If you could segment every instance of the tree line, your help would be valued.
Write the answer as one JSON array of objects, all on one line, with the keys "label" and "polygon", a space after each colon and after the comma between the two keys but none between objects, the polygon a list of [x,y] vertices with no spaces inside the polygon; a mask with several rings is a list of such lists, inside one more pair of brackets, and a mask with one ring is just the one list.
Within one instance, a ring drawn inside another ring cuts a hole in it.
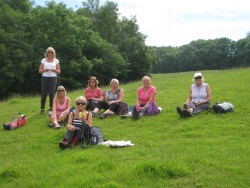
[{"label": "tree line", "polygon": [[180,72],[200,70],[207,70],[226,69],[240,67],[250,67],[250,33],[248,33],[245,38],[241,39],[237,41],[233,41],[227,38],[222,38],[211,40],[201,40],[193,41],[186,45],[179,47],[150,47],[157,55],[157,63],[153,66],[152,73],[167,73]]},{"label": "tree line", "polygon": [[68,90],[72,90],[86,87],[88,79],[92,76],[96,76],[102,85],[108,84],[112,78],[116,78],[123,83],[140,79],[144,76],[153,73],[164,73],[179,72],[210,69],[225,69],[235,67],[245,67],[250,65],[250,33],[245,38],[238,41],[233,41],[227,38],[223,38],[212,40],[198,40],[179,47],[161,47],[147,46],[145,43],[146,35],[139,32],[139,28],[135,15],[129,18],[120,16],[118,4],[107,0],[102,6],[99,0],[87,0],[83,2],[81,7],[76,10],[69,8],[63,3],[47,2],[45,7],[35,5],[33,1],[25,0],[0,0],[0,68],[1,72],[0,77],[0,99],[10,96],[14,93],[26,94],[39,93],[41,85],[40,83],[41,75],[37,72],[41,61],[44,56],[45,50],[51,46],[56,50],[56,55],[60,62],[62,72],[58,77],[58,85],[64,85]]},{"label": "tree line", "polygon": [[0,67],[1,71],[0,78],[0,99],[9,96],[13,93],[19,93],[23,94],[40,92],[41,83],[40,85],[41,75],[37,72],[41,61],[44,56],[45,50],[51,46],[56,50],[56,58],[59,58],[62,73],[58,78],[58,83],[63,85],[69,90],[86,87],[88,79],[92,76],[96,76],[102,85],[108,84],[112,78],[116,78],[121,82],[125,82],[140,79],[145,75],[150,75],[152,67],[152,63],[156,61],[152,57],[149,49],[145,44],[145,40],[146,36],[139,32],[136,17],[127,18],[125,17],[120,17],[117,3],[107,1],[101,6],[99,0],[88,0],[84,2],[82,7],[75,10],[66,7],[64,3],[47,2],[45,7],[35,5],[34,2],[27,0],[0,0]]}]

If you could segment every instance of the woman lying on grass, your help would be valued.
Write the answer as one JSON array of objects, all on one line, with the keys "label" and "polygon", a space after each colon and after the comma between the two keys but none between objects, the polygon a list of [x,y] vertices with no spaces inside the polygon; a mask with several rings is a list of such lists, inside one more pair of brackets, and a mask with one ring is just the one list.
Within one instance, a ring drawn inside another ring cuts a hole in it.
[{"label": "woman lying on grass", "polygon": [[180,117],[192,117],[193,115],[208,109],[210,108],[211,93],[209,85],[206,83],[204,83],[204,80],[201,73],[195,73],[194,76],[194,85],[193,83],[190,87],[189,97],[188,99],[184,104],[184,109],[182,110],[178,105],[177,110],[177,111],[180,115]]},{"label": "woman lying on grass", "polygon": [[88,135],[87,136],[90,127],[92,127],[92,114],[85,110],[86,104],[87,104],[87,100],[82,95],[75,100],[77,108],[74,112],[70,112],[68,119],[68,123],[67,126],[68,130],[62,142],[59,143],[59,147],[63,149],[67,148],[70,145],[73,149],[82,138],[83,140],[83,137],[87,137]]}]

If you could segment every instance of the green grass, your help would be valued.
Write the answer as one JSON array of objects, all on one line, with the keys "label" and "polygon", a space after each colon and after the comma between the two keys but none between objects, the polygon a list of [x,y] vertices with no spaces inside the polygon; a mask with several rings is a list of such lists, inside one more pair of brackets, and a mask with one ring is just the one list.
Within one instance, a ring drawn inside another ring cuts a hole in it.
[{"label": "green grass", "polygon": [[[95,146],[91,148],[83,149],[79,146],[74,149],[61,150],[58,146],[66,131],[66,126],[59,130],[53,130],[48,127],[49,120],[47,115],[39,115],[40,96],[26,97],[17,96],[6,101],[0,103],[1,112],[0,119],[2,123],[10,120],[12,113],[17,111],[29,116],[25,125],[21,128],[12,131],[0,130],[0,187],[107,187],[111,188],[138,187],[215,187],[221,188],[250,187],[250,151],[249,147],[250,141],[250,113],[250,67],[245,69],[202,71],[206,81],[210,85],[212,93],[212,104],[217,101],[222,102],[231,102],[235,107],[235,113],[219,114],[207,113],[201,113],[191,118],[185,119],[180,118],[176,111],[176,106],[181,105],[187,100],[190,85],[192,81],[193,72],[165,74],[156,74],[152,76],[152,83],[157,89],[157,103],[164,109],[160,115],[151,117],[144,117],[136,121],[129,119],[123,120],[118,117],[109,118],[102,120],[94,119],[93,124],[101,127],[105,140],[129,140],[136,146],[116,149],[103,146]],[[130,105],[135,103],[136,90],[141,85],[141,81],[120,85],[125,91],[125,101]],[[76,97],[83,94],[83,89],[66,93],[74,101]]]}]

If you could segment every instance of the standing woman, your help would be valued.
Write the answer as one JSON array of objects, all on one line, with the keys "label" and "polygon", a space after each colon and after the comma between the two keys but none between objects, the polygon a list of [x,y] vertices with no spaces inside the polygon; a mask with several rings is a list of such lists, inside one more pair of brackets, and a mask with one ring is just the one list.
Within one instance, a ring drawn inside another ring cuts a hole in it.
[{"label": "standing woman", "polygon": [[120,88],[119,87],[119,81],[116,79],[112,79],[110,82],[111,89],[107,91],[104,97],[104,101],[98,101],[98,102],[93,112],[92,111],[92,116],[98,116],[97,112],[98,113],[101,109],[107,110],[105,112],[100,115],[100,119],[103,119],[107,117],[107,116],[111,116],[118,112],[119,107],[119,103],[123,101],[124,95],[124,90]]},{"label": "standing woman", "polygon": [[53,102],[54,94],[56,88],[57,82],[57,74],[60,74],[61,72],[60,68],[59,61],[60,60],[56,59],[56,54],[55,50],[51,47],[50,47],[46,50],[45,54],[45,58],[42,59],[41,62],[39,69],[39,73],[42,74],[41,85],[41,92],[42,90],[41,99],[41,114],[45,114],[45,105],[47,96],[49,93],[50,102],[49,111],[52,111]]},{"label": "standing woman", "polygon": [[177,111],[180,115],[180,117],[190,117],[196,114],[205,110],[208,110],[210,107],[210,101],[212,97],[209,85],[206,83],[204,83],[204,79],[201,73],[195,73],[193,78],[194,84],[191,85],[190,88],[188,100],[184,103],[184,109],[182,110],[178,105],[177,110]]},{"label": "standing woman", "polygon": [[58,86],[57,89],[55,97],[53,101],[53,108],[52,113],[50,116],[50,120],[52,125],[50,125],[56,129],[57,129],[61,127],[58,123],[59,121],[59,123],[65,120],[69,112],[71,104],[70,105],[71,101],[70,98],[66,96],[66,91],[64,87],[62,86]]},{"label": "standing woman", "polygon": [[89,80],[88,82],[88,86],[85,90],[84,92],[86,100],[87,100],[87,103],[86,110],[94,110],[94,108],[96,105],[98,101],[102,101],[103,99],[103,94],[102,90],[98,87],[98,79],[97,81],[96,77],[92,76]]}]

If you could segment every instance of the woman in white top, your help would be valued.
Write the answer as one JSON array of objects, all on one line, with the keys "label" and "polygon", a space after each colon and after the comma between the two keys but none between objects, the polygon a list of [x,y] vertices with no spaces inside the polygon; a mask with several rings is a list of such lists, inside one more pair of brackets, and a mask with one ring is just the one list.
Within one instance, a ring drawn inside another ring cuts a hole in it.
[{"label": "woman in white top", "polygon": [[41,98],[41,114],[44,114],[45,112],[45,105],[47,96],[49,93],[50,102],[50,106],[49,111],[52,111],[54,94],[56,88],[57,82],[57,74],[60,74],[61,72],[59,62],[57,58],[56,60],[56,54],[55,50],[51,47],[50,47],[46,50],[45,54],[45,58],[42,59],[39,69],[39,73],[42,74],[41,85],[41,93],[42,91]]},{"label": "woman in white top", "polygon": [[204,83],[204,81],[203,77],[201,73],[195,73],[194,76],[194,85],[193,83],[190,87],[189,97],[188,99],[184,104],[184,110],[182,110],[178,105],[177,110],[177,111],[180,115],[180,117],[190,117],[196,114],[205,110],[208,110],[210,107],[210,101],[212,97],[209,85],[206,83]]}]

